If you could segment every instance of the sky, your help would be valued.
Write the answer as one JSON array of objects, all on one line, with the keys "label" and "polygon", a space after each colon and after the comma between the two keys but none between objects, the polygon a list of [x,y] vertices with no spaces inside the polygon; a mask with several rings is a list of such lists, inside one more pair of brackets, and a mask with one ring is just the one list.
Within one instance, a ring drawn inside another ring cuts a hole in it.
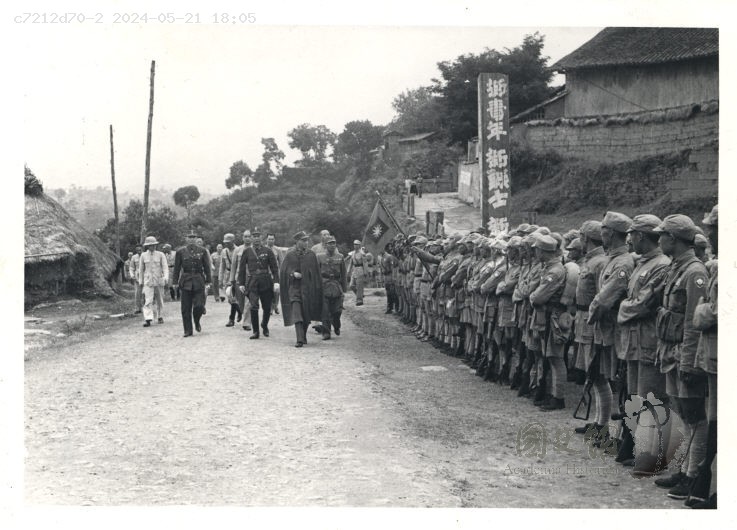
[{"label": "sky", "polygon": [[544,53],[554,62],[595,35],[601,27],[552,28],[544,27],[501,28],[492,26],[466,27],[285,26],[201,25],[136,26],[107,24],[70,27],[44,27],[42,38],[24,40],[23,83],[24,161],[48,188],[110,186],[109,125],[114,129],[116,185],[122,191],[143,193],[151,60],[156,60],[151,165],[151,187],[171,189],[194,184],[203,192],[222,194],[231,163],[243,159],[254,169],[261,161],[261,137],[274,137],[290,163],[299,157],[299,152],[288,147],[287,131],[302,123],[323,124],[338,134],[348,121],[369,119],[374,124],[386,124],[393,118],[392,100],[403,91],[425,85],[439,75],[436,63],[467,53],[480,53],[487,47],[502,50],[520,45],[524,36],[538,31],[546,37]]}]

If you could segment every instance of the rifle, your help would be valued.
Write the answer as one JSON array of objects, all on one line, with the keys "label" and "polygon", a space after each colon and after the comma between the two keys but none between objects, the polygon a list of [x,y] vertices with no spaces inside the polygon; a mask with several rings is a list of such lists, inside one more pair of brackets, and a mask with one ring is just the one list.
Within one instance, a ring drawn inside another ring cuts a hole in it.
[{"label": "rifle", "polygon": [[[595,378],[595,371],[598,372],[599,358],[600,350],[596,348],[587,373],[587,377],[583,389],[581,398],[573,414],[574,419],[588,420],[590,416],[590,411],[593,399],[592,398],[592,394],[593,382]],[[579,411],[584,405],[586,409],[585,417],[579,416]]]}]

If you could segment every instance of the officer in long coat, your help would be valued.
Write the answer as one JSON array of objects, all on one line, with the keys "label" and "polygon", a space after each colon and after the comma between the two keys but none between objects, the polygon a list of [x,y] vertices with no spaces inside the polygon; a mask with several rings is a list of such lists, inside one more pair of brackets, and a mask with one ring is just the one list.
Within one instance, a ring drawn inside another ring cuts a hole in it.
[{"label": "officer in long coat", "polygon": [[178,278],[178,282],[181,292],[181,308],[184,331],[184,337],[193,336],[192,325],[193,320],[196,331],[201,332],[200,318],[203,314],[206,288],[211,282],[211,272],[209,256],[205,248],[197,245],[196,240],[198,236],[193,230],[187,236],[187,244],[177,249],[174,267],[174,278]]},{"label": "officer in long coat", "polygon": [[306,331],[311,321],[321,319],[322,307],[322,284],[316,255],[308,248],[309,236],[302,231],[294,235],[295,246],[289,250],[285,256],[280,268],[280,276],[282,315],[285,326],[295,325],[296,339],[295,347],[301,347],[307,342]]}]

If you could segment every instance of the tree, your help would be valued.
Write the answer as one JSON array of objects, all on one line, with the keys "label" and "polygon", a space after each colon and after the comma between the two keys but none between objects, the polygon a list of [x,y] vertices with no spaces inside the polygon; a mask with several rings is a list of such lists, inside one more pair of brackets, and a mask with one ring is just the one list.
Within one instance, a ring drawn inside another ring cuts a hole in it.
[{"label": "tree", "polygon": [[427,179],[436,177],[443,178],[446,169],[455,165],[462,153],[460,149],[456,147],[447,146],[444,141],[435,142],[430,146],[404,160],[402,164],[402,168],[407,178],[415,178],[418,174]]},{"label": "tree", "polygon": [[[147,235],[154,235],[161,244],[169,243],[176,247],[183,243],[183,235],[185,228],[183,221],[177,218],[176,213],[170,208],[165,206],[161,208],[151,208],[148,213]],[[132,251],[140,241],[140,232],[142,221],[143,206],[141,201],[131,200],[127,207],[122,211],[122,220],[120,224],[120,238],[121,254],[126,255],[128,251]],[[100,230],[95,232],[113,251],[115,243],[115,218],[109,218],[105,226]]]},{"label": "tree", "polygon": [[393,99],[392,106],[397,114],[388,128],[395,129],[405,134],[413,134],[440,130],[441,105],[440,99],[434,92],[432,87],[425,86],[403,92]]},{"label": "tree", "polygon": [[244,185],[248,184],[252,182],[253,172],[248,165],[248,164],[241,160],[232,164],[229,172],[229,176],[225,181],[225,185],[227,189],[231,189],[237,186],[242,189]]},{"label": "tree", "polygon": [[[262,156],[263,163],[267,165],[274,175],[278,176],[281,172],[285,155],[283,151],[281,151],[273,138],[262,138],[261,142],[264,147],[264,152]],[[276,171],[272,169],[271,164],[274,164]]]},{"label": "tree", "polygon": [[259,165],[254,173],[253,180],[258,186],[259,192],[267,191],[276,187],[275,176],[268,163],[269,162],[264,162]]},{"label": "tree", "polygon": [[176,205],[186,208],[187,212],[188,224],[191,229],[191,207],[200,198],[200,193],[197,187],[193,185],[182,187],[176,190],[173,195],[173,199]]},{"label": "tree", "polygon": [[381,145],[382,139],[383,127],[374,125],[368,120],[357,120],[346,123],[343,131],[338,135],[334,152],[336,161],[347,157],[351,157],[361,165],[365,165],[366,161],[370,161],[370,151]]},{"label": "tree", "polygon": [[288,132],[289,142],[289,147],[302,151],[302,160],[296,162],[301,166],[307,166],[324,161],[326,158],[326,153],[327,149],[335,144],[336,135],[324,125],[313,126],[305,122]]},{"label": "tree", "polygon": [[34,196],[39,196],[43,194],[43,187],[42,183],[33,173],[27,166],[24,166],[24,179],[25,185],[24,189],[25,195]]},{"label": "tree", "polygon": [[478,134],[477,125],[477,79],[479,74],[484,72],[501,73],[509,75],[509,113],[513,115],[543,101],[551,95],[552,90],[548,85],[553,73],[547,69],[548,57],[542,56],[544,36],[536,33],[524,37],[522,45],[511,50],[499,51],[487,48],[484,52],[478,55],[470,54],[458,56],[454,61],[444,61],[437,64],[443,80],[433,79],[433,90],[440,96],[442,123],[452,143],[463,143]]}]

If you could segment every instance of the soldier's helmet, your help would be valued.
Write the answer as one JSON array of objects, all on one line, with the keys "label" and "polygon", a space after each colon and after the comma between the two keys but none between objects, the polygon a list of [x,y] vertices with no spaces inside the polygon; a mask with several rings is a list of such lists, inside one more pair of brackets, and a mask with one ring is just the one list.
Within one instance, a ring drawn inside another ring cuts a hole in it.
[{"label": "soldier's helmet", "polygon": [[158,242],[154,236],[147,236],[144,241],[143,246],[155,245],[159,243]]}]

